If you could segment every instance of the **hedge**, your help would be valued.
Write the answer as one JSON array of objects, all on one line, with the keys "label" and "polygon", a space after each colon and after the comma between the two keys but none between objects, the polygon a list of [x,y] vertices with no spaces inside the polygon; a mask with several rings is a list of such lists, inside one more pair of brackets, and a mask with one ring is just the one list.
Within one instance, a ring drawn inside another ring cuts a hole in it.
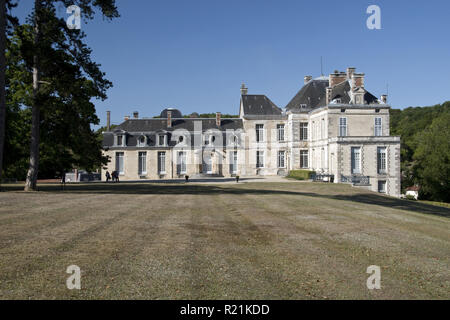
[{"label": "hedge", "polygon": [[292,178],[298,180],[307,180],[312,179],[312,175],[316,173],[314,171],[304,170],[294,170],[289,172],[288,178]]}]

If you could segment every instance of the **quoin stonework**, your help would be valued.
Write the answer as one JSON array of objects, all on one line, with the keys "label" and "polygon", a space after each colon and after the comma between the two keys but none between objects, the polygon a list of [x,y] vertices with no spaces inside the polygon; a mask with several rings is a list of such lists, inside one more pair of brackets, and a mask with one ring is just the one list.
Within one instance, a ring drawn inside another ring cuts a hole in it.
[{"label": "quoin stonework", "polygon": [[105,171],[118,171],[121,179],[128,181],[184,178],[187,174],[190,178],[210,176],[217,177],[287,175],[290,170],[311,170],[320,175],[332,176],[335,183],[349,183],[355,186],[397,197],[400,197],[400,137],[390,136],[389,107],[386,94],[377,98],[365,88],[365,74],[356,72],[356,68],[348,68],[346,72],[335,71],[327,77],[304,76],[304,85],[285,108],[278,107],[265,95],[250,94],[244,84],[241,88],[239,118],[223,118],[219,112],[215,118],[185,118],[178,109],[164,109],[158,118],[140,118],[138,111],[113,130],[108,129],[110,116],[108,112],[108,128],[104,135],[104,152],[111,160],[101,175],[105,179]]}]

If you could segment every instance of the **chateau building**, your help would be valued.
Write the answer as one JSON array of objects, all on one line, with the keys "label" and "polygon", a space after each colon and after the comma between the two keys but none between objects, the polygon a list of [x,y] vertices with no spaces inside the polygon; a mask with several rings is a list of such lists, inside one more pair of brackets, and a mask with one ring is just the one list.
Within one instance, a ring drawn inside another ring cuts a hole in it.
[{"label": "chateau building", "polygon": [[223,118],[219,112],[215,118],[185,118],[178,109],[165,109],[157,119],[140,118],[137,112],[117,127],[104,133],[104,154],[111,158],[102,175],[104,180],[106,170],[119,172],[121,180],[141,180],[172,179],[201,176],[224,176],[286,175],[290,170],[313,170],[319,175],[334,176],[334,183],[350,183],[356,186],[397,197],[400,197],[400,137],[390,136],[389,123],[389,107],[386,94],[378,98],[365,89],[365,74],[355,72],[355,68],[348,68],[346,72],[335,72],[326,77],[313,78],[306,75],[303,87],[283,110],[275,105],[267,96],[248,94],[248,89],[242,84],[241,91],[239,118]]}]

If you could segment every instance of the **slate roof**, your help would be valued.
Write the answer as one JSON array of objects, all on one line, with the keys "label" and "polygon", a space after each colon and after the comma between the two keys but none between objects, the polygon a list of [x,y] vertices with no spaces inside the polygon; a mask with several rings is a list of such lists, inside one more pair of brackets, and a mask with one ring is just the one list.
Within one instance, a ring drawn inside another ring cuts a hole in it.
[{"label": "slate roof", "polygon": [[[172,119],[172,128],[167,128],[167,119],[131,119],[127,120],[120,125],[114,128],[114,130],[103,134],[103,147],[112,147],[114,143],[114,132],[121,130],[127,132],[127,147],[135,147],[140,136],[145,135],[148,140],[148,147],[156,146],[156,137],[158,133],[167,132],[170,138],[175,130],[183,129],[189,131],[192,135],[194,131],[194,124],[196,121],[202,123],[202,132],[213,129],[223,132],[224,137],[226,134],[226,130],[236,130],[243,129],[243,124],[242,119],[235,118],[231,119],[221,119],[221,127],[216,126],[216,118],[190,118]],[[173,142],[170,146],[176,145]]]},{"label": "slate roof", "polygon": [[244,116],[246,115],[267,116],[282,116],[282,110],[275,105],[267,96],[263,95],[242,95],[242,100]]},{"label": "slate roof", "polygon": [[190,131],[194,131],[194,123],[199,121],[202,122],[202,130],[217,129],[222,131],[229,130],[235,130],[243,128],[242,120],[237,118],[229,119],[221,119],[221,126],[217,127],[215,118],[177,118],[172,119],[172,128],[167,128],[167,119],[156,118],[158,119],[129,119],[118,126],[113,130],[123,130],[127,132],[148,132],[169,131],[173,131],[179,129],[184,129]]},{"label": "slate roof", "polygon": [[[300,111],[302,105],[306,105],[306,109],[309,111],[318,108],[326,106],[326,89],[329,85],[329,80],[324,77],[321,77],[310,81],[302,87],[302,88],[288,104],[285,110],[292,111]],[[350,103],[350,97],[349,92],[351,88],[349,81],[345,81],[333,87],[332,96],[332,100],[340,97],[342,105]],[[370,104],[378,101],[377,97],[376,97],[369,92],[366,92],[364,96],[365,101]]]},{"label": "slate roof", "polygon": [[[332,96],[332,100],[339,98],[341,99],[341,103],[346,104],[350,103],[350,98],[349,94],[348,94],[351,89],[351,87],[349,81],[345,81],[333,87]],[[379,99],[373,95],[369,92],[367,91],[364,96],[364,100],[369,104],[376,103]]]},{"label": "slate roof", "polygon": [[286,110],[290,111],[293,110],[299,110],[302,105],[306,105],[308,109],[313,109],[325,106],[326,102],[325,93],[326,95],[326,89],[329,85],[329,80],[315,79],[310,81],[305,85],[301,89],[289,103],[286,107]]}]

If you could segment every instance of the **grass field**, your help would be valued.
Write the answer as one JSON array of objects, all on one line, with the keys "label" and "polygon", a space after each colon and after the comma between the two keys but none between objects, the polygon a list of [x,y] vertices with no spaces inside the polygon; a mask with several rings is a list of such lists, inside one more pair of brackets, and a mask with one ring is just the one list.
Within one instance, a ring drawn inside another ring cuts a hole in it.
[{"label": "grass field", "polygon": [[[0,196],[0,299],[432,299],[450,299],[450,209],[411,201],[393,199],[343,185],[291,181],[232,184],[116,184],[71,185],[62,193],[57,186],[44,185],[39,193],[23,193],[20,186],[7,186]],[[66,267],[77,264],[82,270],[81,290],[70,291],[66,287]],[[371,265],[381,266],[381,290],[368,290],[366,268]]]}]

